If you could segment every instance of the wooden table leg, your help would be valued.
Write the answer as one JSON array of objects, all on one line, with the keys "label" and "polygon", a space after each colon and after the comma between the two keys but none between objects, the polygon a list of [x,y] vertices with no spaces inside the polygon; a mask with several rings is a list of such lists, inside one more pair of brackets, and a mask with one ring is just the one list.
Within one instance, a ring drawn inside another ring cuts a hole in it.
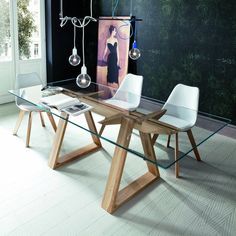
[{"label": "wooden table leg", "polygon": [[49,120],[55,132],[56,132],[57,128],[55,121],[52,114],[50,112],[46,112]]},{"label": "wooden table leg", "polygon": [[53,145],[50,156],[49,161],[49,168],[50,166],[53,170],[54,169],[64,164],[76,159],[80,158],[89,153],[96,151],[102,147],[100,140],[97,134],[97,132],[92,116],[91,112],[90,111],[85,113],[86,120],[93,139],[93,143],[89,144],[62,156],[59,157],[60,151],[67,125],[69,116],[68,114],[62,112],[60,118],[58,126],[56,130],[56,132]]},{"label": "wooden table leg", "polygon": [[159,135],[160,134],[154,134],[152,138],[152,145],[154,145]]},{"label": "wooden table leg", "polygon": [[68,121],[68,119],[69,115],[63,112],[61,114],[62,119],[61,117],[59,120],[59,121],[55,136],[52,149],[50,154],[49,161],[49,168],[50,166],[53,170],[56,166],[58,161],[60,151],[66,128]]},{"label": "wooden table leg", "polygon": [[98,135],[95,135],[98,133],[96,127],[92,116],[91,111],[87,111],[89,112],[85,112],[85,117],[90,131],[94,132],[92,133],[91,134],[92,138],[94,142],[96,145],[101,147],[102,146],[99,138]]},{"label": "wooden table leg", "polygon": [[[112,213],[123,204],[133,197],[142,190],[153,182],[159,178],[159,173],[158,169],[156,165],[148,162],[147,165],[149,171],[145,174],[135,180],[123,189],[119,191],[119,188],[124,166],[127,154],[127,152],[124,148],[128,148],[132,131],[135,122],[131,119],[126,118],[122,118],[120,129],[117,141],[122,147],[116,146],[110,169],[109,175],[102,203],[102,208],[104,208],[107,212]],[[150,134],[141,133],[141,138],[144,150],[144,152],[148,159],[153,160],[151,161],[156,162],[155,154],[152,143],[151,136]]]},{"label": "wooden table leg", "polygon": [[140,132],[139,131],[141,140],[145,156],[152,162],[147,161],[147,165],[148,169],[149,172],[156,176],[160,176],[158,168],[156,164],[153,163],[157,163],[156,160],[155,152],[152,144],[152,140],[151,135],[146,133]]},{"label": "wooden table leg", "polygon": [[171,147],[170,146],[171,135],[169,133],[167,143],[167,148]]},{"label": "wooden table leg", "polygon": [[113,156],[109,174],[107,183],[105,191],[102,202],[102,208],[103,208],[110,213],[112,213],[116,208],[116,200],[119,189],[121,179],[126,158],[127,152],[125,149],[123,149],[128,147],[130,140],[133,128],[134,122],[130,119],[124,118],[121,120],[121,124],[117,142],[119,144],[124,148],[122,148],[118,146],[115,147],[115,151]]}]

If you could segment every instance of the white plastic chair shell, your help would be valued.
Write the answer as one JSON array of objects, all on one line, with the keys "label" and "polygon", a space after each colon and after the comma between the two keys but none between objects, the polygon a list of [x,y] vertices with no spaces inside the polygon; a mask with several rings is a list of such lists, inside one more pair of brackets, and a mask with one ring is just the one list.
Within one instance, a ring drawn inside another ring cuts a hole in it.
[{"label": "white plastic chair shell", "polygon": [[178,128],[182,131],[186,131],[190,129],[195,125],[197,118],[198,109],[199,97],[199,90],[197,87],[193,87],[181,84],[179,84],[175,86],[175,87],[172,91],[162,109],[166,109],[167,111],[160,119],[160,121],[170,124]]},{"label": "white plastic chair shell", "polygon": [[[32,73],[23,74],[19,74],[16,76],[16,80],[15,87],[17,89],[26,88],[32,86],[41,85],[42,83],[42,81],[39,76],[36,72],[32,72]],[[18,97],[15,98],[16,104],[20,109],[27,111],[39,111],[41,110],[32,104]]]},{"label": "white plastic chair shell", "polygon": [[114,96],[110,99],[105,100],[105,102],[118,107],[131,111],[135,110],[139,105],[141,97],[142,88],[143,80],[143,76],[131,74],[127,74],[120,85]]}]

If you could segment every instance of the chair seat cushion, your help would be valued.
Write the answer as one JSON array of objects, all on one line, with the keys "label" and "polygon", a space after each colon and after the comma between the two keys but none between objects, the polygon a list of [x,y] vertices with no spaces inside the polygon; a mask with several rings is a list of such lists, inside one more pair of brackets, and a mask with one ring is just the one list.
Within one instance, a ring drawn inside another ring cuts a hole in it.
[{"label": "chair seat cushion", "polygon": [[159,119],[162,123],[163,122],[176,127],[182,131],[186,131],[190,129],[195,124],[190,123],[190,122],[183,119],[178,118],[174,116],[168,115],[164,115]]},{"label": "chair seat cushion", "polygon": [[27,104],[18,105],[19,108],[24,111],[42,111],[42,109],[40,109],[36,106],[33,105],[29,103]]},{"label": "chair seat cushion", "polygon": [[119,107],[126,110],[132,111],[136,109],[138,107],[133,104],[122,100],[114,99],[106,99],[108,100],[104,100],[104,102],[115,106],[118,107]]}]

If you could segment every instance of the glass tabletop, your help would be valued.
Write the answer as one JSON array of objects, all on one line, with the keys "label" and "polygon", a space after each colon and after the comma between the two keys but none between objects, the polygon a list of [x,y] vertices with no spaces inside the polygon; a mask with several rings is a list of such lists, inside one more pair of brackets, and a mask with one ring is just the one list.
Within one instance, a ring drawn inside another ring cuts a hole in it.
[{"label": "glass tabletop", "polygon": [[[176,106],[172,104],[166,105],[163,110],[164,102],[143,96],[140,97],[130,91],[121,91],[117,88],[110,87],[92,82],[88,88],[79,88],[76,84],[75,78],[47,84],[45,87],[41,85],[12,90],[8,91],[18,98],[18,103],[23,103],[27,102],[60,118],[65,119],[57,109],[44,103],[44,99],[58,94],[63,94],[78,99],[82,102],[91,106],[92,113],[99,115],[100,120],[95,119],[96,126],[99,127],[103,124],[106,124],[106,132],[99,134],[93,132],[83,123],[78,121],[83,118],[79,115],[76,123],[74,118],[67,121],[85,132],[89,132],[97,136],[102,140],[124,149],[133,154],[137,157],[153,163],[162,168],[166,169],[185,157],[189,156],[193,149],[190,143],[186,132],[178,132],[185,131],[186,125],[184,121],[177,118],[169,122],[167,114],[170,115],[173,110],[177,111],[179,118],[184,114],[190,120],[197,118],[196,122],[192,129],[196,144],[196,146],[199,146],[230,123],[231,120],[201,112],[181,106]],[[119,125],[119,120],[123,118],[133,120],[135,124],[132,135],[136,138],[139,138],[139,132],[145,132],[150,134],[152,139],[157,161],[150,160],[145,154],[141,146],[141,142],[132,142],[132,137],[130,145],[126,147],[117,142],[117,135],[109,131],[109,125],[114,124]],[[174,150],[175,144],[173,136],[176,132],[179,136],[179,153],[177,161],[174,157]],[[166,148],[169,135],[171,135],[170,142],[170,148]],[[155,134],[158,134],[158,140],[154,140]],[[140,104],[136,102],[140,100]]]}]

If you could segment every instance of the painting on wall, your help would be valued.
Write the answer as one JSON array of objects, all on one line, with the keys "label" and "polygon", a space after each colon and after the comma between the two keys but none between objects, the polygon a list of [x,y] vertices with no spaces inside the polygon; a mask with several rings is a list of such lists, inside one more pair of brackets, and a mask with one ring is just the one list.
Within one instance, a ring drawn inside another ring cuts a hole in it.
[{"label": "painting on wall", "polygon": [[123,79],[127,73],[128,67],[128,55],[130,39],[130,26],[129,21],[130,17],[125,17],[116,17],[116,19],[112,19],[111,17],[103,17],[99,19],[98,38],[98,45],[97,68],[97,83],[105,85],[116,88],[118,88]]}]

